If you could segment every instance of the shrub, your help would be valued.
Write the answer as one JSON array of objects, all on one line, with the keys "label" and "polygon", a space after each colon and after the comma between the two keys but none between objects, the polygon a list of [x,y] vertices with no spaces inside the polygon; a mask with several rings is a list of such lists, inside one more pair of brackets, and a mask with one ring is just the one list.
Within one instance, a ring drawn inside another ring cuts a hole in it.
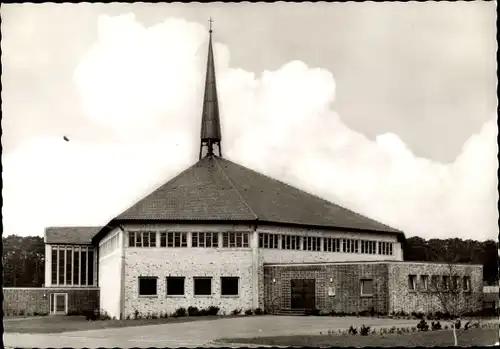
[{"label": "shrub", "polygon": [[360,329],[360,335],[363,336],[367,336],[370,332],[370,326],[368,326],[362,325]]},{"label": "shrub", "polygon": [[111,320],[111,318],[109,314],[105,311],[104,313],[100,313],[99,315],[99,319],[104,321],[105,320]]},{"label": "shrub", "polygon": [[231,312],[231,314],[236,316],[240,314],[242,310],[243,309],[237,308],[235,309]]},{"label": "shrub", "polygon": [[309,316],[310,315],[315,316],[319,316],[320,314],[320,310],[318,309],[310,309],[306,310],[305,314]]},{"label": "shrub", "polygon": [[377,334],[376,333],[376,331],[374,328],[371,333],[373,335]]},{"label": "shrub", "polygon": [[417,327],[413,327],[411,328],[412,332],[416,332],[417,331]]},{"label": "shrub", "polygon": [[209,306],[207,309],[207,315],[211,315],[213,316],[217,315],[220,309],[219,307],[215,306]]},{"label": "shrub", "polygon": [[97,309],[93,310],[85,310],[82,312],[85,317],[87,321],[94,321],[98,319],[99,313]]},{"label": "shrub", "polygon": [[388,332],[388,333],[392,333],[391,334],[396,332],[396,327],[394,326],[390,328]]},{"label": "shrub", "polygon": [[338,314],[334,311],[336,310],[331,310],[329,314],[331,316],[335,316]]},{"label": "shrub", "polygon": [[252,309],[248,309],[245,311],[245,315],[253,315],[253,310]]},{"label": "shrub", "polygon": [[460,329],[461,327],[461,321],[459,318],[454,324],[455,329]]},{"label": "shrub", "polygon": [[151,316],[152,319],[158,319],[159,317],[157,313],[155,312],[153,312]]},{"label": "shrub", "polygon": [[356,335],[358,331],[357,332],[357,328],[356,328],[351,325],[349,329],[348,330],[348,334],[352,335]]},{"label": "shrub", "polygon": [[181,307],[177,309],[176,310],[173,315],[175,317],[183,317],[187,316],[187,312],[185,308]]},{"label": "shrub", "polygon": [[260,308],[256,308],[254,314],[257,315],[262,315],[263,313],[262,309]]},{"label": "shrub", "polygon": [[199,310],[198,308],[193,306],[189,306],[187,309],[188,315],[191,316],[199,316],[201,315]]},{"label": "shrub", "polygon": [[139,319],[139,315],[140,315],[138,310],[136,308],[134,311],[134,319]]},{"label": "shrub", "polygon": [[440,330],[441,330],[442,327],[439,321],[435,322],[434,321],[431,323],[431,327],[433,331]]},{"label": "shrub", "polygon": [[358,313],[359,316],[367,317],[365,316],[370,316],[370,312],[367,310],[365,310]]},{"label": "shrub", "polygon": [[448,325],[445,325],[444,328],[446,330],[448,330],[449,326],[448,328]]},{"label": "shrub", "polygon": [[467,329],[471,328],[471,321],[468,321],[464,326],[464,330],[469,330]]},{"label": "shrub", "polygon": [[425,320],[426,319],[422,319],[417,325],[417,329],[420,331],[427,331],[429,328],[429,326]]},{"label": "shrub", "polygon": [[130,320],[130,314],[127,314],[126,319],[126,320]]}]

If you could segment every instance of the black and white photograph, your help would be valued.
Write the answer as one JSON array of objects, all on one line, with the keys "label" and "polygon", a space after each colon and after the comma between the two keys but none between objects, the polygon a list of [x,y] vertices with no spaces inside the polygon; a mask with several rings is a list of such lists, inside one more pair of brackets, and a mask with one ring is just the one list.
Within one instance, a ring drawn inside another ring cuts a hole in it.
[{"label": "black and white photograph", "polygon": [[9,348],[286,347],[499,346],[499,229],[496,1],[386,2],[222,3],[14,3],[1,5],[2,95],[2,210],[3,346]]}]

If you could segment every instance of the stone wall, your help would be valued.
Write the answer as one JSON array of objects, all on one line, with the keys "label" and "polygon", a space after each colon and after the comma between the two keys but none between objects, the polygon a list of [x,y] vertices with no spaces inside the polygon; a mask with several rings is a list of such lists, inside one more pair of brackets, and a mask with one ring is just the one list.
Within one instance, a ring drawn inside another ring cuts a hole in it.
[{"label": "stone wall", "polygon": [[50,303],[51,295],[55,293],[68,293],[68,313],[98,308],[99,304],[99,289],[95,288],[83,288],[79,289],[75,288],[3,288],[3,310],[5,315],[17,315],[21,314],[28,315],[50,314]]},{"label": "stone wall", "polygon": [[[390,312],[398,312],[402,311],[407,313],[416,312],[421,312],[426,313],[439,311],[444,312],[443,303],[437,292],[430,287],[432,275],[447,275],[451,276],[456,275],[461,277],[469,275],[471,279],[471,288],[470,292],[464,292],[457,294],[455,303],[459,304],[463,311],[477,311],[481,309],[482,305],[482,288],[483,282],[481,265],[454,265],[418,262],[389,263],[389,296],[390,294],[389,309]],[[408,275],[417,275],[417,291],[410,291]],[[429,279],[429,287],[425,291],[419,284],[419,279],[421,275],[428,275]],[[443,295],[449,298],[452,295]]]},{"label": "stone wall", "polygon": [[[316,308],[328,312],[334,310],[335,312],[352,313],[372,310],[384,313],[388,311],[387,270],[387,263],[357,263],[349,264],[340,263],[336,264],[282,265],[274,265],[264,266],[264,287],[265,291],[264,306],[266,310],[291,309],[291,279],[316,279]],[[373,296],[361,296],[360,279],[373,279]],[[328,295],[328,288],[334,290],[335,295]]]}]

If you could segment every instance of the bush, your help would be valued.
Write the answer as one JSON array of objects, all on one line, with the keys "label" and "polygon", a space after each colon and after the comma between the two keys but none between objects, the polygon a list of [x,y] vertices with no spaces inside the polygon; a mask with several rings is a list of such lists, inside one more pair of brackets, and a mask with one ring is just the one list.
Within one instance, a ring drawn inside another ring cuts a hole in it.
[{"label": "bush", "polygon": [[260,308],[256,308],[254,314],[257,315],[262,315],[263,313],[262,309]]},{"label": "bush", "polygon": [[454,324],[455,329],[460,329],[461,327],[461,321],[459,318]]},{"label": "bush", "polygon": [[471,321],[468,321],[464,326],[464,330],[469,330],[467,329],[471,328],[472,324],[471,326]]},{"label": "bush", "polygon": [[359,316],[367,317],[365,316],[370,316],[370,312],[367,310],[365,310],[358,313]]},{"label": "bush", "polygon": [[189,306],[187,310],[189,316],[199,316],[201,315],[199,309],[197,307]]},{"label": "bush", "polygon": [[235,309],[231,312],[231,314],[236,316],[240,314],[242,310],[243,309],[237,308]]},{"label": "bush", "polygon": [[181,307],[177,309],[176,310],[173,315],[175,317],[183,317],[187,316],[187,312],[185,308]]},{"label": "bush", "polygon": [[429,329],[429,325],[427,323],[423,318],[417,325],[417,329],[420,331],[427,331]]},{"label": "bush", "polygon": [[215,316],[217,315],[220,309],[219,307],[215,306],[209,306],[206,310],[206,315],[210,315]]},{"label": "bush", "polygon": [[434,331],[439,330],[441,330],[442,327],[439,321],[436,322],[432,321],[431,325],[431,329]]},{"label": "bush", "polygon": [[370,332],[370,326],[368,326],[362,325],[360,329],[360,335],[363,336],[367,336]]},{"label": "bush", "polygon": [[105,320],[111,320],[111,319],[110,315],[106,312],[102,313],[99,314],[99,319],[104,321]]},{"label": "bush", "polygon": [[140,314],[139,312],[136,308],[134,311],[134,319],[139,319],[140,317],[139,318]]},{"label": "bush", "polygon": [[159,317],[157,313],[155,312],[153,312],[151,316],[152,319],[158,319]]},{"label": "bush", "polygon": [[311,315],[314,316],[319,316],[320,314],[320,310],[318,309],[310,309],[306,310],[305,314],[309,316]]},{"label": "bush", "polygon": [[96,308],[95,310],[85,310],[82,312],[85,317],[87,321],[96,321],[99,316],[99,312]]},{"label": "bush", "polygon": [[446,330],[448,330],[449,326],[448,328],[448,325],[445,325],[444,328]]},{"label": "bush", "polygon": [[348,330],[348,334],[352,335],[356,335],[358,333],[357,328],[356,328],[351,325],[349,329]]},{"label": "bush", "polygon": [[245,311],[245,315],[253,315],[253,310],[252,309],[248,309]]}]

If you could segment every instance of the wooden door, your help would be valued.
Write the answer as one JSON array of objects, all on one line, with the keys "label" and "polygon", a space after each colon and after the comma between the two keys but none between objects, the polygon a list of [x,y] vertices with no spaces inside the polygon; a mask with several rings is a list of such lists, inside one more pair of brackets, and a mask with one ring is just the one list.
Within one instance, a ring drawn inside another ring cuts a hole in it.
[{"label": "wooden door", "polygon": [[291,281],[291,309],[315,309],[315,279],[295,279]]}]

